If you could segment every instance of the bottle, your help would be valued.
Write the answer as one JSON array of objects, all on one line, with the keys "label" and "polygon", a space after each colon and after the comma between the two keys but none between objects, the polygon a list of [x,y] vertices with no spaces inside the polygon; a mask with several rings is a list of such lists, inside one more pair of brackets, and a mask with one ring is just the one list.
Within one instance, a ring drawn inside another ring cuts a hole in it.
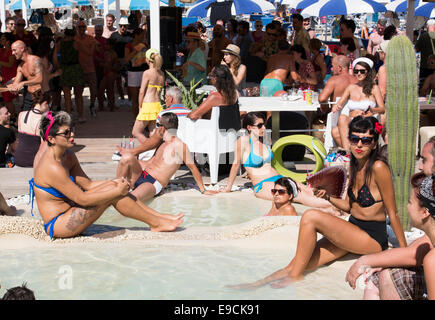
[{"label": "bottle", "polygon": [[130,149],[134,149],[134,139],[132,139],[134,138],[130,139],[128,147]]},{"label": "bottle", "polygon": [[297,92],[297,96],[302,97],[303,95],[302,87],[299,87],[298,91]]},{"label": "bottle", "polygon": [[123,138],[121,142],[121,148],[124,149],[127,147],[127,144],[125,136],[123,136]]}]

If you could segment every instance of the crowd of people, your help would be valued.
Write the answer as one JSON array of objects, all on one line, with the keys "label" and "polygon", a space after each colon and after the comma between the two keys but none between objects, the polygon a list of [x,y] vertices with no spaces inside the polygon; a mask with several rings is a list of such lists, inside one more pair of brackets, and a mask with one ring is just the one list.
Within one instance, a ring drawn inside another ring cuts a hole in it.
[{"label": "crowd of people", "polygon": [[[50,28],[42,27],[32,34],[24,30],[22,18],[7,20],[8,30],[1,37],[0,61],[4,104],[0,108],[0,165],[34,167],[34,177],[31,181],[32,210],[35,196],[45,229],[51,238],[73,237],[80,234],[100,217],[110,205],[123,215],[147,223],[152,231],[173,231],[183,222],[183,214],[160,213],[142,203],[159,194],[183,162],[190,170],[201,194],[212,196],[218,192],[206,189],[200,172],[186,144],[176,136],[179,118],[186,117],[192,120],[209,118],[213,107],[220,107],[219,128],[225,130],[245,128],[248,134],[238,139],[227,185],[219,192],[229,192],[242,165],[251,182],[255,196],[272,202],[268,215],[296,215],[293,201],[310,207],[301,218],[296,254],[287,266],[256,282],[231,286],[235,288],[253,288],[269,283],[278,288],[303,278],[303,273],[339,259],[349,252],[362,255],[350,269],[346,279],[352,287],[360,274],[369,277],[365,298],[399,297],[403,299],[423,297],[423,292],[435,300],[434,262],[435,172],[435,139],[430,139],[422,151],[422,172],[412,178],[413,191],[408,208],[414,225],[427,233],[408,247],[397,212],[392,178],[387,159],[380,150],[379,137],[388,144],[388,133],[385,127],[386,72],[385,61],[389,40],[399,32],[380,18],[376,30],[370,34],[367,48],[354,36],[356,27],[354,20],[343,18],[340,22],[340,42],[338,47],[330,47],[317,38],[308,20],[299,14],[292,14],[293,31],[290,36],[277,19],[265,26],[257,19],[251,32],[248,21],[216,21],[211,39],[206,38],[206,29],[198,22],[185,28],[177,56],[185,87],[199,81],[216,87],[193,112],[182,104],[182,90],[177,87],[166,87],[162,56],[156,48],[149,48],[146,30],[140,27],[129,30],[129,19],[121,17],[118,30],[114,26],[115,18],[108,13],[105,26],[97,25],[93,36],[87,33],[88,25],[80,19],[73,28],[54,35]],[[323,118],[328,112],[339,113],[338,125],[331,131],[334,140],[350,157],[349,185],[345,199],[335,198],[322,189],[315,189],[282,176],[271,165],[274,153],[263,140],[266,124],[271,115],[259,112],[240,113],[237,98],[244,95],[276,96],[292,88],[317,90]],[[83,170],[75,154],[69,150],[74,144],[73,122],[84,123],[83,87],[89,87],[90,97],[89,111],[92,116],[108,108],[111,112],[116,108],[115,93],[124,100],[124,82],[135,120],[131,134],[141,143],[135,148],[118,148],[119,161],[115,180],[92,181]],[[415,42],[416,49],[421,51],[421,93],[425,95],[435,88],[432,71],[435,66],[435,53],[430,54],[431,35],[435,30],[435,21],[428,21],[428,29]],[[400,248],[388,250],[387,219],[397,238]],[[14,215],[17,208],[8,206],[0,193],[0,213]],[[141,153],[156,149],[149,161],[140,160]],[[23,102],[20,113],[15,108],[14,101],[20,93]],[[417,267],[417,271],[386,269],[386,267]],[[317,232],[325,236],[317,242]],[[74,92],[74,109],[72,102],[71,88]],[[79,116],[75,120],[73,108]],[[342,219],[345,213],[350,219]]]}]

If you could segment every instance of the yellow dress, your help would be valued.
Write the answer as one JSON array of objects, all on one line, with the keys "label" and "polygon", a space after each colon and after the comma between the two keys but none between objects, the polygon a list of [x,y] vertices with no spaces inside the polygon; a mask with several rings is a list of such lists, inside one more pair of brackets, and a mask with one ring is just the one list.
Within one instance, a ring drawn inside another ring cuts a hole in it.
[{"label": "yellow dress", "polygon": [[[138,114],[136,120],[145,121],[154,121],[156,120],[159,113],[163,110],[160,101],[156,102],[143,102],[140,109]],[[148,84],[148,87],[153,87],[157,88],[158,92],[160,93],[162,86],[155,85],[151,84]]]}]

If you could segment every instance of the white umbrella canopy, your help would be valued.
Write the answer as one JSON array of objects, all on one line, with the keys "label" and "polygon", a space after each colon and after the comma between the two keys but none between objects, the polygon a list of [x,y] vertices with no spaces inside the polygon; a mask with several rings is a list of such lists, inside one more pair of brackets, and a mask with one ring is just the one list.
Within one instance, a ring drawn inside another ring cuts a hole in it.
[{"label": "white umbrella canopy", "polygon": [[[28,0],[27,3],[27,8],[34,9],[41,9],[45,8],[48,9],[64,7],[69,7],[73,6],[73,2],[66,0]],[[7,10],[18,10],[22,9],[22,0],[16,0],[6,5],[5,8]]]},{"label": "white umbrella canopy", "polygon": [[303,9],[301,13],[312,16],[344,15],[359,13],[368,13],[383,12],[387,11],[386,7],[379,3],[372,0],[321,0]]},{"label": "white umbrella canopy", "polygon": [[[392,1],[386,5],[387,10],[400,13],[401,12],[407,12],[408,8],[408,0],[394,0],[396,1]],[[415,9],[420,3],[424,3],[420,0],[416,0],[415,3]]]}]

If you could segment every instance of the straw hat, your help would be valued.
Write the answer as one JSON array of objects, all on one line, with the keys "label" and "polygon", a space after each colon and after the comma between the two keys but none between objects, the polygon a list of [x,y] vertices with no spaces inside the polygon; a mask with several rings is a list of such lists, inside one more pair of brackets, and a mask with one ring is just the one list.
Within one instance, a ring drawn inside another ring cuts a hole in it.
[{"label": "straw hat", "polygon": [[128,18],[124,16],[120,18],[119,25],[129,25]]},{"label": "straw hat", "polygon": [[186,36],[184,37],[187,39],[201,40],[201,37],[199,33],[197,32],[187,32]]},{"label": "straw hat", "polygon": [[230,53],[231,54],[240,57],[240,48],[238,46],[233,44],[228,44],[230,45],[227,45],[226,49],[222,50],[222,52]]}]

